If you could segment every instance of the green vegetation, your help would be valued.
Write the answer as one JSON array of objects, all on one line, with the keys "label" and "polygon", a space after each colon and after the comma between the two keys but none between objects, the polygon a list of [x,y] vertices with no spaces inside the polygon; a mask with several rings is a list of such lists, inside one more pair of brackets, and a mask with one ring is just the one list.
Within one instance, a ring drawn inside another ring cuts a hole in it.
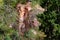
[{"label": "green vegetation", "polygon": [[41,22],[43,24],[40,26],[40,30],[44,31],[46,35],[47,35],[46,40],[50,40],[48,39],[53,40],[59,40],[60,32],[60,20],[59,22],[60,18],[60,15],[59,17],[60,13],[60,8],[59,10],[60,6],[60,2],[59,4],[60,1],[58,0],[44,0],[42,4],[40,5],[43,7],[47,9],[47,11],[46,11],[42,14],[37,16]]},{"label": "green vegetation", "polygon": [[[17,14],[18,15],[16,11],[16,5],[18,2],[22,3],[26,3],[26,0],[25,1],[23,0],[0,0],[0,40],[20,40],[18,39],[25,40],[59,40],[60,36],[60,0],[32,0],[32,6],[38,3],[39,4],[44,8],[47,10],[42,14],[37,15],[39,22],[41,22],[42,25],[38,27],[40,28],[36,29],[31,29],[27,32],[25,33],[24,37],[20,36],[19,38],[18,31],[13,28],[10,28],[9,25],[14,23],[18,24],[16,22],[17,18]],[[36,35],[34,33],[35,31]],[[33,32],[32,33],[32,31],[33,31]]]}]

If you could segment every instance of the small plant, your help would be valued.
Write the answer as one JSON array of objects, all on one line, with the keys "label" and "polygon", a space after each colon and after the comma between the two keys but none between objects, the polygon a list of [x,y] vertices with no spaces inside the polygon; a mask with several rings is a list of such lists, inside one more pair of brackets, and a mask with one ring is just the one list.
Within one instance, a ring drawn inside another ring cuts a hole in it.
[{"label": "small plant", "polygon": [[45,37],[47,36],[43,33],[45,32],[38,31],[34,29],[30,29],[25,35],[26,37],[32,40],[41,39]]}]

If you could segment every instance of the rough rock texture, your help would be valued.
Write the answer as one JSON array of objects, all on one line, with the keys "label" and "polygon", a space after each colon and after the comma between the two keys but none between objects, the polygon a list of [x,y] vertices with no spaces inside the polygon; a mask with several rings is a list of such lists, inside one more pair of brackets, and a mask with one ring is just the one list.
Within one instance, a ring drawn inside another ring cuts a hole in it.
[{"label": "rough rock texture", "polygon": [[[24,32],[29,30],[31,28],[38,27],[38,26],[42,24],[38,22],[40,21],[38,21],[36,15],[39,14],[43,13],[43,12],[46,10],[41,7],[42,6],[36,5],[34,9],[32,7],[31,9],[30,3],[29,1],[26,5],[22,4],[18,4],[17,6],[17,10],[19,14],[18,17],[19,15],[19,30],[18,28],[19,33],[23,32],[24,34]],[[23,19],[23,20],[22,21],[22,19]]]}]

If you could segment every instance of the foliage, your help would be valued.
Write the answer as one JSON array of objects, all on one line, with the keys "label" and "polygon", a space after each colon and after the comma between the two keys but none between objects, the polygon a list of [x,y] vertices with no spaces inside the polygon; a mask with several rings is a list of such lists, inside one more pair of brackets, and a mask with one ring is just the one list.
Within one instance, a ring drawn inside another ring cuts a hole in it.
[{"label": "foliage", "polygon": [[32,40],[36,40],[39,39],[37,40],[42,39],[47,36],[44,34],[44,32],[38,30],[32,29],[30,29],[29,31],[25,33],[25,37],[26,37]]},{"label": "foliage", "polygon": [[42,24],[40,27],[40,30],[44,31],[46,35],[47,35],[46,40],[50,40],[48,39],[53,40],[59,40],[60,30],[59,31],[60,27],[60,20],[59,22],[60,18],[59,19],[60,16],[57,15],[60,15],[60,8],[59,10],[60,6],[60,2],[59,4],[60,1],[58,0],[43,0],[43,3],[41,3],[41,6],[47,9],[47,11],[46,11],[42,14],[37,16],[39,20]]},{"label": "foliage", "polygon": [[[14,34],[15,31],[17,34],[17,30],[16,32],[15,29],[9,27],[11,23],[12,25],[15,21],[16,22],[17,17],[16,19],[17,14],[16,13],[18,12],[16,12],[14,7],[16,3],[16,0],[0,0],[0,7],[1,5],[0,10],[0,40],[12,40],[11,36],[15,35]],[[16,35],[15,36],[16,38]]]},{"label": "foliage", "polygon": [[[28,32],[26,32],[24,37],[20,36],[20,38],[22,38],[22,40],[23,40],[23,38],[25,38],[27,40],[29,39],[32,40],[32,39],[36,39],[38,40],[45,37],[45,36],[46,38],[44,40],[59,40],[59,36],[60,36],[60,0],[32,0],[32,6],[36,5],[36,4],[40,4],[43,8],[47,9],[47,11],[44,12],[43,14],[40,14],[36,16],[38,17],[38,20],[41,22],[42,25],[39,27],[39,29],[35,30],[35,29],[31,29]],[[26,0],[0,0],[0,40],[19,40],[19,36],[17,31],[18,31],[12,28],[9,27],[10,26],[10,24],[16,23],[16,20],[17,20],[17,15],[18,15],[16,11],[16,8],[15,7],[16,7],[16,4],[20,2],[20,3],[26,3]],[[36,35],[34,35],[34,33],[31,31],[34,30],[34,32],[37,32],[37,36]],[[47,34],[47,37],[46,37]],[[40,30],[39,29],[40,29]],[[46,34],[46,35],[45,34]]]}]

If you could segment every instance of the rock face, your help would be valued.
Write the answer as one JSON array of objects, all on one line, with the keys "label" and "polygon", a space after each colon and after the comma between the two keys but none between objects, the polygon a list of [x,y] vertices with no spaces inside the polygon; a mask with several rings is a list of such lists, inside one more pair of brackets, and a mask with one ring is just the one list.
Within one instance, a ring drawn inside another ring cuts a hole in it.
[{"label": "rock face", "polygon": [[31,23],[31,27],[34,26],[32,27],[37,27],[42,24],[38,22],[40,21],[37,20],[37,16],[35,15],[41,14],[46,10],[40,6],[37,4],[36,3],[35,8],[32,8],[30,12],[29,10],[29,19]]},{"label": "rock face", "polygon": [[38,5],[36,5],[34,9],[32,8],[31,7],[30,2],[29,2],[25,4],[18,4],[17,6],[17,10],[19,14],[18,17],[19,15],[19,28],[17,30],[20,32],[18,33],[23,33],[21,32],[25,33],[24,32],[29,30],[29,29],[33,27],[34,28],[35,27],[37,27],[42,24],[38,22],[40,21],[38,21],[36,16],[39,12],[41,14],[42,13],[46,10],[44,9]]}]

